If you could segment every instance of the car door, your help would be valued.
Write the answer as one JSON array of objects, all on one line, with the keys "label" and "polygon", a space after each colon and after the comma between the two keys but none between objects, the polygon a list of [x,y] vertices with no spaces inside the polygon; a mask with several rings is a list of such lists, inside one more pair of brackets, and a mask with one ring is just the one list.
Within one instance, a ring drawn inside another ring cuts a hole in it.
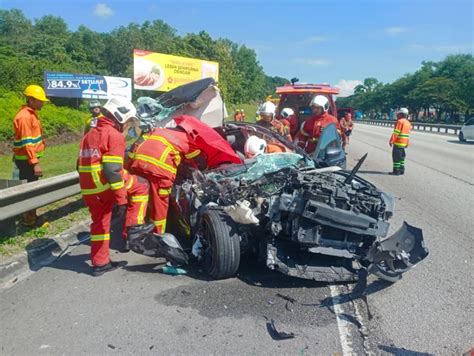
[{"label": "car door", "polygon": [[474,140],[474,119],[470,119],[466,124],[466,125],[463,130],[464,137],[465,139]]},{"label": "car door", "polygon": [[321,167],[330,166],[338,166],[344,169],[346,168],[346,156],[344,151],[342,147],[342,141],[340,136],[337,131],[335,124],[330,124],[324,128],[319,140],[315,151],[312,158],[316,161],[317,165]]}]

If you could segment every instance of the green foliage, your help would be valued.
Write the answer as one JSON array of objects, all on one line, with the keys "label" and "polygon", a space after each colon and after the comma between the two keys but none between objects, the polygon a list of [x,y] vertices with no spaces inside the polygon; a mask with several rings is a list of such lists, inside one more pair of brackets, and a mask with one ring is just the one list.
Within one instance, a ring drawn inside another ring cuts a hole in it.
[{"label": "green foliage", "polygon": [[419,113],[423,111],[427,112],[430,108],[436,109],[439,120],[447,114],[452,118],[457,118],[461,115],[470,116],[474,111],[474,66],[474,57],[470,54],[452,55],[439,62],[422,62],[422,67],[413,74],[407,74],[390,84],[384,84],[373,78],[368,78],[361,84],[356,87],[352,96],[337,99],[337,106],[342,107],[351,106],[373,115],[378,112],[387,112],[395,108],[405,106],[417,117]]},{"label": "green foliage", "polygon": [[[49,15],[38,19],[33,23],[19,10],[0,10],[0,66],[1,88],[20,92],[24,86],[30,83],[41,83],[43,79],[43,71],[62,71],[131,77],[133,72],[132,52],[135,48],[157,52],[216,61],[220,63],[220,87],[226,102],[233,103],[249,102],[255,100],[262,100],[265,96],[274,92],[275,86],[284,84],[287,80],[283,78],[266,76],[258,61],[255,51],[243,45],[239,45],[227,39],[214,39],[205,31],[178,36],[176,30],[161,20],[146,21],[142,24],[131,23],[126,26],[122,26],[108,33],[97,33],[82,25],[74,32],[69,31],[67,25],[62,18]],[[72,101],[54,99],[55,104],[72,105]]]}]

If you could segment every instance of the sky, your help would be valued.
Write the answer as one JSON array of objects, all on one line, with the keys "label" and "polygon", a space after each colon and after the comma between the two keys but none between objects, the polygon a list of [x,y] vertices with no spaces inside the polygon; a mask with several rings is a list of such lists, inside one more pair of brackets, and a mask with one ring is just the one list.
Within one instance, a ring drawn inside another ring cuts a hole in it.
[{"label": "sky", "polygon": [[440,61],[450,54],[473,53],[473,31],[474,1],[470,0],[345,0],[239,0],[206,0],[202,1],[178,0],[138,0],[134,1],[116,0],[62,0],[0,0],[0,9],[19,9],[32,20],[48,15],[61,16],[73,31],[81,24],[99,32],[108,32],[120,26],[125,26],[131,22],[141,23],[147,20],[161,19],[177,30],[180,35],[192,32],[206,31],[214,38],[226,38],[255,50],[259,61],[267,75],[289,78],[295,77],[306,83],[327,83],[341,87],[341,96],[350,95],[354,87],[368,77],[374,77],[385,83],[392,82],[407,73],[414,73],[425,60]]}]

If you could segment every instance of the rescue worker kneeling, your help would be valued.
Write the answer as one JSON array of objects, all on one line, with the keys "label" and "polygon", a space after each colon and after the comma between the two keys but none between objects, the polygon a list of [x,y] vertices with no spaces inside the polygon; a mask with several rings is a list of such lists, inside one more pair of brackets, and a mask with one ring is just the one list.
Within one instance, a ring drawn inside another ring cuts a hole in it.
[{"label": "rescue worker kneeling", "polygon": [[115,204],[118,215],[125,215],[125,223],[127,230],[143,230],[143,220],[146,214],[146,209],[148,198],[148,184],[144,179],[128,174],[123,168],[125,145],[125,139],[122,133],[131,120],[136,120],[136,108],[131,102],[122,99],[112,98],[102,108],[103,116],[97,123],[97,127],[86,134],[81,141],[78,162],[79,181],[84,201],[90,212],[92,220],[90,233],[91,251],[92,275],[99,276],[120,266],[118,262],[111,262],[109,256],[110,228],[112,213]]},{"label": "rescue worker kneeling", "polygon": [[276,143],[268,143],[263,139],[256,136],[250,136],[245,143],[244,148],[245,158],[250,159],[262,154],[267,153],[283,153],[288,151],[284,146]]}]

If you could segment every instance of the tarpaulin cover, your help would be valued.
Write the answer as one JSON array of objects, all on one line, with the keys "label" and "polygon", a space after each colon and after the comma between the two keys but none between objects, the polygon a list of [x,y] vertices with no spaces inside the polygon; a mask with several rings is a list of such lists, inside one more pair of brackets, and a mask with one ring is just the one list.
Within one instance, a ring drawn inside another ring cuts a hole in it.
[{"label": "tarpaulin cover", "polygon": [[194,141],[201,150],[207,155],[208,165],[209,168],[214,168],[224,163],[232,163],[241,164],[242,162],[228,142],[213,129],[193,116],[184,115],[174,118],[174,120],[179,127],[183,128],[186,132]]}]

